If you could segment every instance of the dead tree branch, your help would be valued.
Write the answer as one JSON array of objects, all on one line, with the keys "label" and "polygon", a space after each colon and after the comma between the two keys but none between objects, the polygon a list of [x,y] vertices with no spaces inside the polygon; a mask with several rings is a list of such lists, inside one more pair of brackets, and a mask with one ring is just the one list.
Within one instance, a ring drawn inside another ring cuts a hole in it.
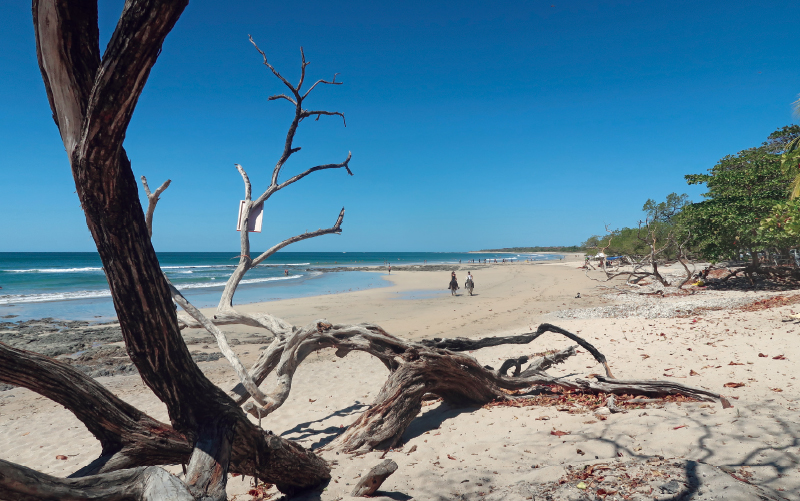
[{"label": "dead tree branch", "polygon": [[161,194],[169,187],[171,180],[167,180],[152,194],[145,176],[143,175],[141,179],[148,201],[148,206],[146,211],[145,222],[150,236],[152,239],[152,223],[155,209]]},{"label": "dead tree branch", "polygon": [[159,467],[152,466],[130,469],[73,479],[63,479],[44,474],[23,466],[0,459],[0,499],[32,501],[37,500],[47,501],[55,499],[67,501],[91,500],[118,501],[140,500],[145,501],[192,501],[196,499],[181,480]]}]

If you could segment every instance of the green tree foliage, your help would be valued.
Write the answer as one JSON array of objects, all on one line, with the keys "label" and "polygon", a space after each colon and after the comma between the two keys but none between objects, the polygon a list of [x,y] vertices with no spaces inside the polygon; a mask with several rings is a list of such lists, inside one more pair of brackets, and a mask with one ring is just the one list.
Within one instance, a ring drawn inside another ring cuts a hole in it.
[{"label": "green tree foliage", "polygon": [[795,246],[800,240],[800,198],[796,198],[779,203],[772,208],[769,215],[761,221],[759,230],[764,238],[775,243],[775,247],[780,248],[786,248]]},{"label": "green tree foliage", "polygon": [[686,180],[690,185],[705,184],[709,191],[703,195],[704,201],[686,206],[680,216],[681,222],[691,229],[693,243],[705,257],[713,259],[736,258],[741,250],[753,251],[777,246],[774,233],[760,231],[761,222],[772,214],[773,207],[786,200],[793,176],[781,169],[781,156],[792,141],[800,135],[800,126],[782,127],[772,134],[762,146],[742,151],[735,155],[729,155],[720,160],[708,173],[687,175]]},{"label": "green tree foliage", "polygon": [[669,194],[664,202],[657,203],[652,199],[648,199],[645,203],[642,210],[647,214],[648,221],[665,222],[670,223],[674,221],[683,209],[689,203],[688,194],[683,194],[679,195],[673,192]]},{"label": "green tree foliage", "polygon": [[646,219],[640,222],[640,227],[626,227],[612,231],[604,236],[594,235],[581,245],[585,248],[592,249],[588,253],[592,255],[607,247],[606,254],[610,256],[618,255],[641,256],[651,253],[651,249],[648,241],[655,239],[655,245],[658,250],[667,245],[660,257],[667,260],[675,259],[678,253],[678,243],[683,232],[678,221],[681,210],[688,202],[688,195],[672,193],[666,196],[666,201],[658,202],[652,199],[647,200],[642,209],[646,215]]}]

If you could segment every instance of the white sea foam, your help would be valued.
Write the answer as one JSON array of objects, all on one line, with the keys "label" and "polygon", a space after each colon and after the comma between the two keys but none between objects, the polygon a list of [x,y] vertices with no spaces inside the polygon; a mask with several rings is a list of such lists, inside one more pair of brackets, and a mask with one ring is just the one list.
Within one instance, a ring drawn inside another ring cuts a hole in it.
[{"label": "white sea foam", "polygon": [[[111,296],[110,290],[106,289],[104,290],[88,291],[80,291],[57,293],[27,294],[13,295],[0,295],[0,305],[10,304],[47,302],[73,300],[107,297]],[[290,276],[263,278],[242,280],[239,284],[250,284],[276,281],[291,280],[300,278],[304,275],[291,275]],[[180,290],[219,287],[224,287],[224,282],[203,282],[192,284],[183,284],[175,287]]]},{"label": "white sea foam", "polygon": [[55,293],[32,294],[12,295],[6,295],[0,296],[0,305],[7,304],[46,302],[106,297],[111,297],[110,290],[89,291],[82,291]]},{"label": "white sea foam", "polygon": [[283,266],[307,266],[311,264],[312,263],[262,263],[257,266],[276,266],[274,267]]},{"label": "white sea foam", "polygon": [[[223,287],[225,283],[221,281],[219,282],[205,282],[189,284],[176,285],[176,288],[180,290],[216,287]],[[290,275],[292,276],[274,277],[242,280],[239,284],[248,284],[295,279],[303,277],[301,275]]]},{"label": "white sea foam", "polygon": [[202,268],[233,268],[237,265],[229,264],[221,264],[219,265],[184,265],[166,266],[162,266],[161,269],[181,269]]}]

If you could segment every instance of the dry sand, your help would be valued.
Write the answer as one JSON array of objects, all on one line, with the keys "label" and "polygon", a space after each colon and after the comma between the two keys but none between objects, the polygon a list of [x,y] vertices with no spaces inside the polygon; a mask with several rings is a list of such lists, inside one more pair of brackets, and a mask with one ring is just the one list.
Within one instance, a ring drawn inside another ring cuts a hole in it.
[{"label": "dry sand", "polygon": [[[717,300],[722,308],[674,318],[584,318],[598,315],[595,308],[632,303],[667,305],[688,299],[615,295],[584,276],[578,255],[561,262],[461,266],[459,283],[470,268],[476,280],[475,296],[451,296],[447,290],[448,272],[392,271],[389,288],[241,306],[243,311],[267,311],[299,325],[323,318],[336,323],[373,322],[393,334],[411,339],[460,336],[473,337],[526,332],[545,320],[580,334],[605,354],[616,377],[671,379],[732,396],[733,409],[707,403],[657,404],[619,414],[553,407],[451,408],[441,402],[426,406],[404,435],[402,448],[385,454],[398,463],[400,469],[383,484],[379,498],[399,500],[512,499],[591,499],[578,486],[581,481],[593,492],[602,484],[608,500],[620,499],[635,478],[655,489],[627,496],[632,499],[684,499],[800,499],[800,429],[797,373],[799,325],[787,321],[800,304],[750,311],[731,306],[771,297],[777,293],[708,292],[687,298],[697,306]],[[328,444],[371,402],[388,375],[382,364],[361,352],[339,359],[329,350],[311,356],[297,371],[290,399],[262,425],[314,449]],[[66,475],[98,457],[99,444],[67,410],[22,388],[0,392],[0,457],[55,475]],[[346,499],[361,473],[380,462],[381,452],[352,456],[324,450],[321,456],[334,463],[333,480],[324,491],[308,494],[307,499]],[[114,392],[156,418],[167,421],[165,408],[135,375],[98,378]],[[499,360],[568,346],[567,340],[550,333],[530,345],[489,348],[473,353],[482,363],[496,366]],[[601,369],[587,353],[581,353],[549,373],[585,377]],[[212,380],[226,389],[235,379],[225,359],[199,364]],[[251,478],[230,478],[230,499],[248,500]],[[234,347],[247,365],[255,360],[262,344],[240,344]],[[243,342],[257,329],[225,326],[226,333]],[[728,382],[745,383],[741,388],[724,388]],[[551,431],[569,432],[560,437]],[[187,336],[203,335],[193,330]]]}]

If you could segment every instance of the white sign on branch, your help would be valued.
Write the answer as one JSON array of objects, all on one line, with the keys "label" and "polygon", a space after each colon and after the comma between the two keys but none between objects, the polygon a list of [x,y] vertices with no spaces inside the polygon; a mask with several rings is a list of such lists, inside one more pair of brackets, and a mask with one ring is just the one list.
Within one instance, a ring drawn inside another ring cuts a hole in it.
[{"label": "white sign on branch", "polygon": [[[251,208],[248,221],[248,232],[261,232],[262,228],[263,214],[263,202],[257,206]],[[241,223],[242,215],[246,201],[242,199],[240,202],[237,221],[237,231],[241,231]]]}]

